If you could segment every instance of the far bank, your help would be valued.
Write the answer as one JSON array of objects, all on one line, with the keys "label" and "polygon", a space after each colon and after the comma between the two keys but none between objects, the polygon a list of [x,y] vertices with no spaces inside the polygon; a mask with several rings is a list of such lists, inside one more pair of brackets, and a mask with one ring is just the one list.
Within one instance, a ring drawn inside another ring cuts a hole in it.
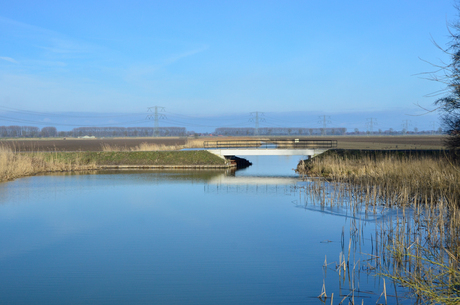
[{"label": "far bank", "polygon": [[232,161],[222,159],[206,151],[151,151],[117,152],[110,151],[102,152],[49,152],[17,153],[8,148],[4,147],[0,149],[0,181],[6,181],[47,172],[54,172],[122,168],[193,168],[197,169],[210,168],[227,168],[236,166]]}]

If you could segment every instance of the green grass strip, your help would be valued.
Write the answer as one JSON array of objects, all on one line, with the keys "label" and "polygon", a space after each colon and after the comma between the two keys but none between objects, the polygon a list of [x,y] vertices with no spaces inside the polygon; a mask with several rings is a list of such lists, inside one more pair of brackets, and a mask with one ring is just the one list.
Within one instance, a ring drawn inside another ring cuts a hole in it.
[{"label": "green grass strip", "polygon": [[206,165],[225,165],[225,161],[217,156],[206,151],[143,151],[139,152],[64,152],[40,153],[47,161],[53,159],[58,161],[71,162],[75,160],[79,160],[80,164],[87,164],[94,163],[97,165],[173,165],[181,166]]}]

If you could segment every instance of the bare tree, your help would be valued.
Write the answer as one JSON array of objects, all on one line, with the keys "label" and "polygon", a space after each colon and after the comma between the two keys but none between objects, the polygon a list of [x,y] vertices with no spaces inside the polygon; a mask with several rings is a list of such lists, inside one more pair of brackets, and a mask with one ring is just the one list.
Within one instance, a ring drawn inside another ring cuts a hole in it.
[{"label": "bare tree", "polygon": [[[447,84],[443,92],[444,96],[436,100],[435,104],[442,113],[441,117],[443,124],[443,129],[449,136],[445,143],[448,149],[457,150],[460,148],[460,19],[455,22],[448,25],[450,40],[446,48],[441,47],[435,43],[435,45],[450,57],[450,63],[442,63],[439,65],[434,65],[437,70],[431,73],[429,79]],[[458,1],[455,7],[460,16],[460,7]]]}]

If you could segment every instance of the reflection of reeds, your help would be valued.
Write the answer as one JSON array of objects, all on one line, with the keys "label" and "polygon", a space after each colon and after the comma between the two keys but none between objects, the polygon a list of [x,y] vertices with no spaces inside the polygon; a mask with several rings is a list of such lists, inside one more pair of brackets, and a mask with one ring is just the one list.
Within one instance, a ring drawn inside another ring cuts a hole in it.
[{"label": "reflection of reeds", "polygon": [[[314,179],[304,187],[306,205],[317,206],[321,209],[333,213],[343,213],[351,217],[349,233],[350,237],[347,250],[342,231],[342,250],[336,267],[341,283],[349,282],[349,289],[353,292],[359,283],[360,273],[364,270],[372,274],[379,274],[393,280],[397,296],[397,285],[407,288],[415,299],[428,303],[460,304],[460,272],[458,263],[460,258],[460,217],[459,212],[460,170],[447,160],[424,158],[397,158],[383,157],[379,159],[345,160],[333,156],[307,164],[311,173],[327,173],[328,181],[323,179]],[[360,248],[363,243],[362,222],[373,219],[376,224],[376,231],[371,236],[371,252],[367,261],[355,261],[354,253],[361,252]],[[354,266],[365,263],[360,269]],[[387,287],[383,288],[386,296]],[[390,210],[394,214],[386,214]]]},{"label": "reflection of reeds", "polygon": [[6,181],[25,176],[46,172],[91,169],[95,168],[94,164],[86,162],[78,158],[66,161],[55,157],[53,153],[38,153],[28,154],[15,152],[11,147],[3,145],[0,148],[0,181]]}]

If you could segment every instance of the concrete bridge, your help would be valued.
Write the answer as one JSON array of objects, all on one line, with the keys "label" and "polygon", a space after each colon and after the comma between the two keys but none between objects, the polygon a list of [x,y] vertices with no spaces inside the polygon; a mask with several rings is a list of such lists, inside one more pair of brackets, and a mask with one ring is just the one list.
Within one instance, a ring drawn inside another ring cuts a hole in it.
[{"label": "concrete bridge", "polygon": [[314,140],[292,139],[287,140],[242,140],[220,141],[208,141],[204,142],[204,148],[210,152],[223,158],[232,156],[245,155],[300,155],[307,156],[310,158],[325,152],[329,149],[337,147],[337,140]]}]

